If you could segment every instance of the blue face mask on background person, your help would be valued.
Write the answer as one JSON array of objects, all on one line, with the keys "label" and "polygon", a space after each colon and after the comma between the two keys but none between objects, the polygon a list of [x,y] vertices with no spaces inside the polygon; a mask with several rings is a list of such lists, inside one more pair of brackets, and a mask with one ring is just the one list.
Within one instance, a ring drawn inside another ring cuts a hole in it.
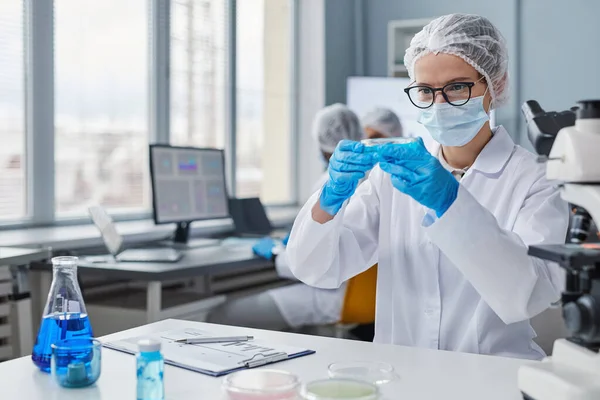
[{"label": "blue face mask on background person", "polygon": [[462,106],[454,106],[448,103],[436,103],[426,109],[421,110],[418,122],[425,126],[431,135],[433,139],[442,145],[456,147],[463,146],[470,142],[477,134],[486,122],[489,121],[489,117],[483,105],[485,95],[479,97],[471,98],[468,103]]}]

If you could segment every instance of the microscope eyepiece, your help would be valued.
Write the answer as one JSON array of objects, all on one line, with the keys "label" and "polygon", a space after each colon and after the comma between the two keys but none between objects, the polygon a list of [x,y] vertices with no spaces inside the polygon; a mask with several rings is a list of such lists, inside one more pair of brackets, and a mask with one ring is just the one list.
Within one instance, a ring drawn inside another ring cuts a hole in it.
[{"label": "microscope eyepiece", "polygon": [[545,112],[544,110],[537,101],[533,100],[529,100],[524,103],[522,107],[522,111],[527,121],[535,117],[543,115]]},{"label": "microscope eyepiece", "polygon": [[600,100],[584,100],[578,102],[577,119],[596,119],[600,118]]}]

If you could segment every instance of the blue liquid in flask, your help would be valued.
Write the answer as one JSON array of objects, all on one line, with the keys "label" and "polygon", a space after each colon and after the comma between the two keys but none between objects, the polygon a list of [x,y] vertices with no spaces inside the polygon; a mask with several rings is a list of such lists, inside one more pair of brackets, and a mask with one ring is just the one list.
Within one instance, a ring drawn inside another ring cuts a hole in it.
[{"label": "blue liquid in flask", "polygon": [[32,361],[39,369],[45,372],[50,372],[52,350],[51,345],[62,339],[93,337],[91,325],[87,314],[70,312],[64,313],[48,315],[43,318],[41,324],[32,353]]}]

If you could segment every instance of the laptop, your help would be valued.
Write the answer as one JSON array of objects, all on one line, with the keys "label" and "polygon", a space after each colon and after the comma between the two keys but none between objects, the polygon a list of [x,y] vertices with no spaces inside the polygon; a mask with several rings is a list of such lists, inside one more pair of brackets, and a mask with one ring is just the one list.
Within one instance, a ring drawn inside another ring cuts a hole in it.
[{"label": "laptop", "polygon": [[124,262],[161,262],[174,263],[181,259],[183,254],[178,250],[171,248],[150,248],[146,249],[142,248],[128,249],[123,249],[123,238],[117,231],[113,220],[103,208],[99,206],[94,206],[87,209],[94,224],[99,230],[103,240],[108,250],[117,261]]},{"label": "laptop", "polygon": [[281,229],[275,230],[267,216],[265,209],[259,198],[231,198],[229,201],[229,211],[235,227],[235,235],[241,237],[257,237],[270,236],[276,239],[283,239],[290,231]]}]

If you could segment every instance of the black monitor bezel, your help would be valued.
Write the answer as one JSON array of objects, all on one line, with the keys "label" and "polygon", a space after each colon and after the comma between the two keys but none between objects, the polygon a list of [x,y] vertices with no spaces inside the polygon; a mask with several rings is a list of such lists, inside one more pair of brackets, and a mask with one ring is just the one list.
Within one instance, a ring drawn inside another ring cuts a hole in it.
[{"label": "black monitor bezel", "polygon": [[[229,207],[229,199],[230,197],[227,188],[225,154],[224,150],[222,149],[206,147],[176,146],[165,144],[149,144],[149,151],[150,177],[152,193],[152,211],[154,223],[158,225],[177,223],[189,223],[197,221],[201,221],[227,219],[231,218]],[[163,148],[179,150],[204,151],[211,151],[220,152],[223,164],[223,188],[226,200],[226,211],[224,216],[220,217],[209,217],[190,220],[183,220],[177,219],[165,221],[159,221],[157,217],[157,203],[155,185],[155,176],[153,164],[153,148]]]}]

